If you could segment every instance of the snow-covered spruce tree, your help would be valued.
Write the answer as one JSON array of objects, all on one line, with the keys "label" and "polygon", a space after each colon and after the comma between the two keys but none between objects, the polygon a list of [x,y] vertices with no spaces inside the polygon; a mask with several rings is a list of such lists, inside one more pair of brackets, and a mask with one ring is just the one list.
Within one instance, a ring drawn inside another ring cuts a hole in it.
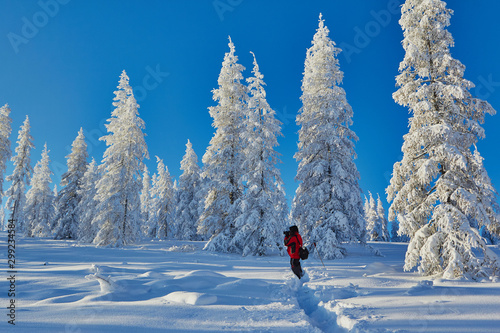
[{"label": "snow-covered spruce tree", "polygon": [[272,250],[281,249],[282,235],[286,222],[287,214],[287,207],[283,184],[277,165],[280,161],[274,147],[278,146],[277,137],[281,135],[280,128],[281,124],[275,117],[275,112],[269,105],[266,98],[265,84],[254,54],[253,76],[247,79],[249,92],[248,113],[245,119],[245,127],[242,137],[246,140],[243,153],[245,157],[243,166],[244,170],[242,177],[247,189],[238,202],[240,214],[235,221],[236,233],[231,242],[231,247],[236,249],[244,255],[264,255]]},{"label": "snow-covered spruce tree", "polygon": [[140,223],[141,219],[140,200],[140,194],[142,186],[141,175],[144,167],[143,160],[149,157],[143,131],[145,127],[144,121],[139,117],[138,110],[139,106],[136,101],[127,75],[124,70],[120,77],[118,89],[115,93],[114,104],[115,108],[106,126],[109,134],[99,139],[106,142],[107,147],[102,163],[102,175],[97,184],[97,191],[96,198],[98,202],[94,221],[99,227],[99,231],[93,242],[99,246],[107,246],[118,247],[135,243],[140,237]]},{"label": "snow-covered spruce tree", "polygon": [[379,236],[379,228],[378,226],[379,222],[379,218],[377,213],[376,204],[371,192],[369,192],[369,197],[367,200],[365,207],[365,213],[366,229],[367,239],[371,241],[378,240]]},{"label": "snow-covered spruce tree", "polygon": [[200,175],[200,168],[198,164],[198,159],[190,141],[187,141],[185,154],[181,162],[181,169],[183,172],[179,179],[179,183],[176,198],[175,217],[174,219],[177,226],[177,234],[176,238],[186,240],[199,240],[197,233],[198,221],[202,211],[203,205],[202,197],[200,197],[201,180]]},{"label": "snow-covered spruce tree", "polygon": [[25,224],[25,220],[23,216],[24,207],[26,199],[26,187],[30,185],[30,181],[33,170],[30,158],[31,151],[34,147],[33,138],[30,133],[30,125],[28,115],[18,133],[17,147],[15,149],[16,155],[12,157],[14,168],[13,173],[5,179],[12,184],[6,192],[7,200],[7,206],[10,210],[9,219],[16,227],[16,232],[23,233],[26,231]]},{"label": "snow-covered spruce tree", "polygon": [[417,266],[422,275],[442,276],[446,278],[475,278],[493,273],[498,270],[498,259],[486,246],[477,228],[483,226],[493,231],[498,231],[498,207],[493,206],[492,198],[486,192],[493,194],[493,187],[485,185],[487,175],[482,164],[478,162],[472,149],[478,139],[484,137],[483,123],[485,115],[496,113],[488,103],[472,97],[469,89],[474,85],[463,77],[465,66],[451,56],[450,49],[453,44],[452,35],[445,29],[450,23],[451,10],[440,0],[408,0],[402,7],[401,25],[404,32],[403,46],[406,52],[405,56],[399,67],[400,73],[397,77],[398,90],[392,95],[398,104],[408,107],[411,114],[409,132],[405,135],[402,149],[403,159],[395,164],[390,185],[387,189],[388,200],[392,202],[389,211],[389,220],[398,219],[400,227],[399,233],[411,237],[407,251],[404,269],[409,270]]},{"label": "snow-covered spruce tree", "polygon": [[150,218],[147,230],[147,235],[152,238],[165,239],[171,236],[173,225],[174,201],[174,189],[172,180],[168,168],[161,159],[157,155],[157,173],[153,175],[153,184],[151,190],[151,211]]},{"label": "snow-covered spruce tree", "polygon": [[225,55],[218,81],[219,88],[213,90],[213,99],[219,103],[215,106],[208,109],[213,120],[213,126],[216,131],[203,158],[204,169],[202,176],[208,179],[208,186],[204,212],[200,219],[199,233],[211,236],[204,249],[219,252],[238,252],[238,250],[230,246],[236,232],[235,220],[238,215],[238,208],[235,203],[240,199],[243,192],[243,186],[241,182],[243,159],[243,141],[241,135],[243,131],[247,96],[247,87],[240,81],[243,79],[242,72],[245,68],[237,62],[238,58],[235,54],[235,46],[229,38],[229,45],[230,51]]},{"label": "snow-covered spruce tree", "polygon": [[382,202],[378,193],[377,194],[377,214],[379,221],[380,228],[379,237],[378,241],[389,241],[390,239],[388,228],[388,223],[385,212]]},{"label": "snow-covered spruce tree", "polygon": [[80,242],[87,243],[92,243],[96,236],[98,231],[98,226],[95,222],[93,223],[96,212],[97,201],[96,200],[96,189],[97,183],[100,177],[96,163],[94,159],[87,165],[84,175],[81,180],[81,186],[78,188],[77,193],[81,198],[77,207],[77,216],[79,220],[78,225],[78,234],[77,238]]},{"label": "snow-covered spruce tree", "polygon": [[142,188],[140,198],[141,206],[142,220],[141,225],[142,233],[147,236],[147,227],[149,224],[151,205],[151,179],[148,168],[145,165],[144,168],[142,182]]},{"label": "snow-covered spruce tree", "polygon": [[35,166],[33,176],[31,180],[31,186],[26,195],[26,203],[23,214],[26,221],[26,236],[31,237],[45,237],[50,236],[53,226],[52,222],[54,218],[54,198],[52,189],[50,187],[52,171],[50,170],[49,165],[50,161],[48,153],[47,144],[45,144],[41,159]]},{"label": "snow-covered spruce tree", "polygon": [[346,253],[341,243],[363,241],[365,230],[361,192],[358,182],[359,176],[354,160],[355,156],[354,143],[358,138],[351,129],[353,112],[346,99],[345,90],[338,86],[342,81],[343,73],[339,68],[337,54],[341,51],[328,36],[329,31],[320,15],[319,26],[312,42],[312,47],[308,49],[305,64],[301,98],[303,105],[297,117],[297,124],[300,125],[298,151],[294,156],[299,163],[296,180],[300,182],[292,206],[292,218],[298,225],[306,241],[317,243],[321,256],[327,259],[342,258]]},{"label": "snow-covered spruce tree", "polygon": [[0,108],[0,205],[2,204],[3,194],[4,194],[3,189],[4,172],[5,172],[7,166],[7,162],[11,157],[10,137],[12,128],[11,127],[12,120],[10,117],[11,108],[6,104]]},{"label": "snow-covered spruce tree", "polygon": [[79,220],[77,208],[81,200],[81,195],[78,191],[82,185],[82,179],[87,168],[87,159],[88,157],[86,141],[81,127],[76,138],[73,142],[71,152],[67,157],[66,155],[68,171],[63,174],[60,185],[63,187],[58,193],[56,200],[56,208],[57,214],[54,220],[55,227],[54,232],[55,239],[77,239],[78,235],[78,226]]}]

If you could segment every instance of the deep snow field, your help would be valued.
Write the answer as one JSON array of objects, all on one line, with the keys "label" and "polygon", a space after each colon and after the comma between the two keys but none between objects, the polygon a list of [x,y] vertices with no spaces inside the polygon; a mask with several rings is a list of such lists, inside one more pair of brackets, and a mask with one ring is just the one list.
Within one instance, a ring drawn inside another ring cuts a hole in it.
[{"label": "deep snow field", "polygon": [[2,261],[1,305],[2,309],[0,332],[238,332],[242,331],[259,332],[500,332],[500,282],[488,280],[477,282],[461,280],[432,280],[402,271],[406,243],[369,243],[384,255],[378,257],[361,247],[351,247],[349,256],[342,260],[325,261],[325,269],[318,258],[311,257],[302,264],[308,275],[301,283],[291,274],[288,257],[242,257],[238,255],[218,254],[202,251],[204,242],[153,241],[125,248],[99,248],[70,241],[17,238],[16,249],[16,326],[8,324],[8,288],[6,232],[0,232],[0,257]]}]

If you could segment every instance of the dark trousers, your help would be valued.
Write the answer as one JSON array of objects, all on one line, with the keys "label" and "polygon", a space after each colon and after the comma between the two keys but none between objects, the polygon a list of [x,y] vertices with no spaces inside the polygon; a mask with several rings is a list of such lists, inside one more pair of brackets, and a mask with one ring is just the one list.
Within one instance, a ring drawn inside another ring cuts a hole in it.
[{"label": "dark trousers", "polygon": [[291,258],[290,260],[291,268],[294,274],[300,279],[302,276],[303,275],[300,263],[300,259],[293,259]]}]

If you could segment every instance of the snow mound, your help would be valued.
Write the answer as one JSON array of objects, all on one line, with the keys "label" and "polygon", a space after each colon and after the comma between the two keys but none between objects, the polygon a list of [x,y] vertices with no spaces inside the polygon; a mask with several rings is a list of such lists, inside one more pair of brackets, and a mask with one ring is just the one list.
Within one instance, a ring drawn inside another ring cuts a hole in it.
[{"label": "snow mound", "polygon": [[195,292],[177,291],[178,292],[173,292],[163,297],[166,300],[170,302],[180,303],[194,305],[207,305],[214,304],[217,300],[217,296],[213,295],[210,295],[202,293]]},{"label": "snow mound", "polygon": [[171,252],[192,252],[196,251],[196,247],[192,245],[188,245],[187,243],[187,245],[177,246],[173,246],[167,249],[166,251]]},{"label": "snow mound", "polygon": [[413,295],[420,294],[427,291],[431,290],[434,288],[433,283],[433,281],[429,280],[422,280],[424,281],[420,281],[417,285],[410,288],[406,293],[408,295]]},{"label": "snow mound", "polygon": [[176,276],[172,281],[172,284],[175,284],[183,289],[187,289],[191,291],[203,290],[210,289],[214,288],[220,284],[234,280],[234,278],[230,278],[218,273],[212,271],[204,270],[199,270],[195,271],[192,271],[185,274]]},{"label": "snow mound", "polygon": [[330,288],[330,292],[332,293],[332,298],[335,299],[346,299],[356,297],[359,295],[358,288],[359,290],[359,286],[351,283],[350,282],[349,286],[343,287],[337,288],[339,287]]},{"label": "snow mound", "polygon": [[97,273],[85,276],[86,279],[91,280],[96,280],[99,282],[100,288],[101,293],[105,294],[113,292],[117,289],[117,285],[113,282],[109,276],[107,277],[101,276],[101,275]]},{"label": "snow mound", "polygon": [[141,274],[138,275],[138,278],[148,278],[159,279],[163,279],[166,277],[162,274],[157,272],[152,271],[148,271],[148,272]]}]

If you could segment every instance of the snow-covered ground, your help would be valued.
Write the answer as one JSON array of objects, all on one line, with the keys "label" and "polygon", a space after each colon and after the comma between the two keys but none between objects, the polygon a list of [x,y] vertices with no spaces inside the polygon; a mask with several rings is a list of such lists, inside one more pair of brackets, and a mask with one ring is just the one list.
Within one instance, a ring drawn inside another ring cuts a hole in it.
[{"label": "snow-covered ground", "polygon": [[360,247],[350,248],[350,255],[343,260],[327,261],[324,269],[319,259],[312,257],[302,264],[309,275],[301,283],[291,274],[288,257],[246,257],[202,251],[203,242],[154,241],[121,249],[98,248],[69,241],[18,238],[16,246],[16,327],[7,323],[9,281],[6,268],[7,258],[6,233],[0,232],[3,283],[0,292],[2,309],[0,332],[218,332],[222,331],[283,332],[498,332],[500,328],[500,282],[486,280],[479,282],[440,280],[431,281],[412,273],[403,273],[402,268],[406,244],[396,243],[370,243],[385,256],[375,256]]}]

